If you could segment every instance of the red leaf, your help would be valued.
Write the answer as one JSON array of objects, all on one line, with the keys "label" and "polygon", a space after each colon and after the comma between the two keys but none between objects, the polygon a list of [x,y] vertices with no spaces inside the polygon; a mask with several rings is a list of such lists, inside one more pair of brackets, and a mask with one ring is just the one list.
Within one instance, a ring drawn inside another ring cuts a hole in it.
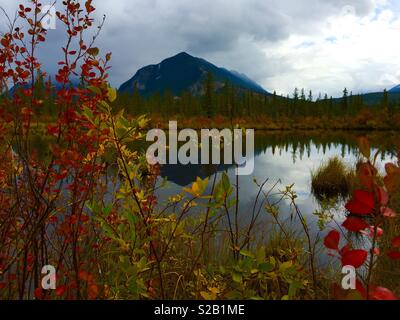
[{"label": "red leaf", "polygon": [[79,270],[78,277],[82,280],[87,281],[89,276],[87,272],[82,270],[80,272]]},{"label": "red leaf", "polygon": [[382,287],[376,287],[371,296],[373,300],[397,300],[397,298],[392,291]]},{"label": "red leaf", "polygon": [[41,288],[36,288],[34,291],[34,295],[37,300],[41,300],[43,296],[43,293]]},{"label": "red leaf", "polygon": [[340,239],[340,235],[338,231],[334,230],[327,235],[324,241],[324,245],[328,248],[334,250],[338,250],[339,243]]},{"label": "red leaf", "polygon": [[391,260],[400,260],[400,252],[398,252],[392,251],[394,252],[390,252],[389,251],[388,256]]},{"label": "red leaf", "polygon": [[88,289],[88,293],[89,299],[94,300],[92,299],[96,299],[99,293],[99,290],[97,285],[93,283],[89,285]]},{"label": "red leaf", "polygon": [[341,256],[342,256],[349,251],[350,251],[350,249],[349,245],[345,245],[339,252]]},{"label": "red leaf", "polygon": [[67,176],[68,175],[68,171],[66,170],[64,170],[58,174],[55,175],[55,179],[58,181],[64,180]]},{"label": "red leaf", "polygon": [[354,214],[361,215],[367,215],[372,213],[375,207],[374,195],[370,192],[358,190],[354,192],[353,199],[346,204],[346,209],[350,212]]},{"label": "red leaf", "polygon": [[392,247],[395,248],[400,248],[400,236],[395,238],[394,238],[392,242]]},{"label": "red leaf", "polygon": [[342,225],[348,230],[354,232],[358,232],[364,230],[370,226],[367,222],[362,219],[353,217],[350,217],[346,219],[346,220]]},{"label": "red leaf", "polygon": [[368,256],[368,252],[364,250],[351,250],[349,251],[348,251],[342,255],[342,262],[343,266],[352,266],[356,268],[358,268],[362,266],[365,262]]},{"label": "red leaf", "polygon": [[52,135],[50,136],[55,136],[57,137],[59,133],[59,127],[57,126],[48,125],[47,130],[48,130],[48,134]]},{"label": "red leaf", "polygon": [[93,280],[93,276],[85,271],[81,270],[82,271],[79,271],[78,275],[81,280],[87,281],[89,282]]},{"label": "red leaf", "polygon": [[61,296],[63,296],[66,290],[66,286],[64,285],[57,287],[56,291],[55,292],[56,295],[60,297]]}]

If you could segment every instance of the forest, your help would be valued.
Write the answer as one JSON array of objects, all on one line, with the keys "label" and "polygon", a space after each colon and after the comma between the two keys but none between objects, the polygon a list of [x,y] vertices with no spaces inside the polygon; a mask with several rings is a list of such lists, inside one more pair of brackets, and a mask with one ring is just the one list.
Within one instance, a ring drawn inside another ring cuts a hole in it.
[{"label": "forest", "polygon": [[[227,82],[223,85],[222,89],[216,89],[211,75],[207,75],[204,80],[203,95],[194,95],[187,91],[175,97],[169,90],[162,93],[158,92],[150,96],[142,96],[137,89],[130,93],[119,93],[117,99],[113,104],[114,113],[123,110],[129,118],[144,114],[151,115],[152,123],[166,127],[169,119],[179,120],[181,126],[194,127],[201,130],[203,124],[211,122],[215,128],[223,128],[238,125],[250,128],[276,130],[305,129],[327,129],[380,130],[397,130],[400,125],[400,95],[386,91],[380,93],[355,95],[344,88],[343,97],[337,98],[319,95],[314,97],[312,91],[306,93],[304,89],[299,90],[295,88],[292,95],[284,97],[276,94],[262,94],[236,87]],[[36,94],[43,102],[42,108],[36,111],[42,122],[52,122],[56,116],[54,105],[57,89],[51,77],[38,70],[35,82]],[[71,80],[68,86],[84,87],[83,81]],[[12,88],[10,92],[4,92],[1,99],[21,89]]]}]

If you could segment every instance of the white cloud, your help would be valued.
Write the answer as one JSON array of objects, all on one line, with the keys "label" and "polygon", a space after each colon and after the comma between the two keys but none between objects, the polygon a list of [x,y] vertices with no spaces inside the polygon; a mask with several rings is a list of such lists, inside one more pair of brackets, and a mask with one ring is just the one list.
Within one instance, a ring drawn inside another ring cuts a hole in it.
[{"label": "white cloud", "polygon": [[314,34],[304,35],[293,35],[275,47],[265,49],[266,56],[279,54],[285,57],[293,68],[287,72],[266,77],[263,82],[271,83],[274,88],[281,92],[291,92],[293,85],[321,91],[334,95],[339,95],[345,86],[355,93],[377,90],[381,90],[392,87],[400,82],[399,74],[400,66],[398,58],[400,54],[400,42],[395,40],[400,34],[400,18],[398,14],[389,9],[380,10],[383,6],[377,6],[375,10],[366,16],[346,15],[333,16],[327,19],[321,29]]}]

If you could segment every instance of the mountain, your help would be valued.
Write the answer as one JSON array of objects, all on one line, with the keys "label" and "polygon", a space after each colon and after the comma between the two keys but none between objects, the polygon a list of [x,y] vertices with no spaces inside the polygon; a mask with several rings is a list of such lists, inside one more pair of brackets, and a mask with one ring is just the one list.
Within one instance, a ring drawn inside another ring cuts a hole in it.
[{"label": "mountain", "polygon": [[226,81],[238,88],[249,90],[259,93],[265,94],[269,93],[259,85],[244,75],[237,72],[218,67],[211,63],[203,59],[192,56],[184,52],[182,52],[155,65],[150,65],[141,69],[129,80],[120,86],[119,91],[123,93],[133,93],[137,86],[139,93],[143,96],[149,96],[157,92],[162,93],[169,91],[174,95],[179,95],[185,91],[190,91],[193,95],[198,95],[202,93],[204,79],[209,71],[213,76],[215,89],[222,89]]},{"label": "mountain", "polygon": [[[383,101],[384,97],[384,93],[382,92],[374,92],[370,93],[366,93],[362,95],[364,104],[372,106],[379,104]],[[388,99],[389,103],[393,103],[396,104],[400,103],[400,85],[397,86],[387,91],[388,93]]]},{"label": "mountain", "polygon": [[[363,101],[365,105],[370,106],[374,106],[379,104],[383,101],[384,97],[384,93],[382,92],[379,92],[375,93],[367,93],[362,95]],[[392,92],[388,91],[388,99],[389,103],[396,103],[400,102],[400,91],[398,92]]]},{"label": "mountain", "polygon": [[400,93],[400,85],[397,85],[397,86],[393,88],[388,91],[390,93]]},{"label": "mountain", "polygon": [[[362,98],[363,103],[367,106],[375,106],[381,104],[384,98],[384,93],[382,92],[371,92],[373,93],[369,93],[359,94]],[[392,104],[400,104],[400,91],[398,92],[392,92],[388,91],[388,102]],[[341,97],[337,97],[339,98],[333,98],[333,102],[336,103],[341,103],[341,102],[343,98]]]},{"label": "mountain", "polygon": [[[373,106],[380,105],[384,99],[384,92],[382,91],[380,92],[368,92],[360,94],[359,96],[361,96],[364,104],[367,106]],[[400,85],[397,86],[389,90],[387,90],[388,95],[387,93],[388,102],[391,104],[400,104]],[[333,99],[334,103],[339,103],[342,101],[342,97],[338,97]]]}]

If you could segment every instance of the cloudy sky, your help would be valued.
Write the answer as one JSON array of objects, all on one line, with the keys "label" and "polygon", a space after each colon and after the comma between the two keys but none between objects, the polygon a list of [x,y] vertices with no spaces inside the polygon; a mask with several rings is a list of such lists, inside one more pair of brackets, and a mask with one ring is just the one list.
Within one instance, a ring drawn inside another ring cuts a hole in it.
[{"label": "cloudy sky", "polygon": [[[118,86],[133,76],[137,69],[145,65],[157,63],[166,58],[182,51],[204,58],[215,64],[244,73],[270,91],[276,90],[280,94],[292,93],[295,87],[312,89],[316,95],[320,92],[335,96],[340,95],[344,87],[355,93],[381,90],[400,84],[400,1],[396,0],[111,0],[94,0],[97,17],[108,16],[97,45],[105,51],[113,51],[111,78],[112,85]],[[49,31],[49,43],[42,49],[41,54],[47,65],[54,64],[61,42],[59,29]],[[18,0],[0,0],[0,5],[10,12],[16,9]],[[4,19],[0,19],[0,31],[5,29]],[[43,0],[44,5],[49,0]]]}]

